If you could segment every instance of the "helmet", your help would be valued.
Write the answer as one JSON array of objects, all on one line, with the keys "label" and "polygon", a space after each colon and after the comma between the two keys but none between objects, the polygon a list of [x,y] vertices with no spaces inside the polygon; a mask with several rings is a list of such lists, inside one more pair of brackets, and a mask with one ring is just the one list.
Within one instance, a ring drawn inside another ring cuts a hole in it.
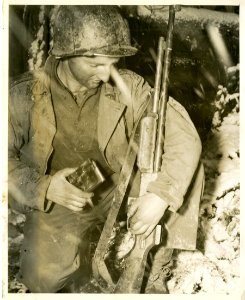
[{"label": "helmet", "polygon": [[59,58],[63,57],[78,56],[100,56],[121,57],[134,55],[137,51],[137,49],[131,46],[129,27],[126,20],[121,15],[117,7],[115,6],[101,6],[97,5],[91,6],[83,5],[79,6],[74,5],[70,6],[60,6],[55,19],[53,31],[53,47],[50,52],[50,54]]}]

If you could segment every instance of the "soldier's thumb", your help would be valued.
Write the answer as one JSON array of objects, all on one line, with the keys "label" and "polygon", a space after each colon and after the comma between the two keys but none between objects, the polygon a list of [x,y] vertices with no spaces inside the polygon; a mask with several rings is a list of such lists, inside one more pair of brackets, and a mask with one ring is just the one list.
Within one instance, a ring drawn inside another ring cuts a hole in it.
[{"label": "soldier's thumb", "polygon": [[63,169],[57,172],[56,174],[58,175],[58,174],[63,176],[66,177],[76,171],[76,168],[67,168]]},{"label": "soldier's thumb", "polygon": [[127,215],[128,219],[132,217],[136,212],[138,207],[136,204],[137,203],[134,203],[130,205],[128,209]]}]

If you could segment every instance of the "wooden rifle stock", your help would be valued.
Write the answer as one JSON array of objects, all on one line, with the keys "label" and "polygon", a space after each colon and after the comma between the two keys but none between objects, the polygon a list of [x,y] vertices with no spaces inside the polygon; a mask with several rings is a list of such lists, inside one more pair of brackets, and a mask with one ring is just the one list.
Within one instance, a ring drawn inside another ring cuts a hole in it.
[{"label": "wooden rifle stock", "polygon": [[[146,188],[149,182],[155,180],[157,172],[161,170],[161,163],[163,151],[165,122],[168,97],[169,73],[170,69],[172,46],[174,21],[175,17],[175,7],[170,5],[169,10],[168,30],[164,58],[164,66],[162,71],[163,58],[164,40],[161,36],[159,39],[158,54],[156,69],[156,73],[153,103],[153,108],[150,114],[142,119],[141,124],[141,132],[138,159],[138,166],[141,172],[141,180],[140,195],[142,195],[146,192]],[[159,225],[158,225],[149,236],[144,240],[139,236],[136,236],[136,242],[132,250],[126,260],[126,266],[121,275],[114,289],[114,293],[140,293],[148,254],[151,248],[160,242],[159,233]]]},{"label": "wooden rifle stock", "polygon": [[126,262],[127,265],[126,268],[120,277],[114,290],[114,293],[139,293],[141,289],[143,277],[144,275],[147,258],[149,250],[155,245],[155,241],[159,241],[160,237],[160,227],[158,224],[157,229],[155,229],[146,240],[141,240],[140,238],[136,238],[136,242],[133,249],[127,259]]}]

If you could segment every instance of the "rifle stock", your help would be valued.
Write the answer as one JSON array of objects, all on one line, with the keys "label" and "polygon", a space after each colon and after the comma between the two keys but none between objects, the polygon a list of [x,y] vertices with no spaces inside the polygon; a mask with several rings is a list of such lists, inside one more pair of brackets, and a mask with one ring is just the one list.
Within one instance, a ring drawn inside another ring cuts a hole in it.
[{"label": "rifle stock", "polygon": [[138,293],[141,289],[147,258],[148,254],[150,250],[154,245],[159,243],[161,226],[158,225],[156,229],[147,237],[144,241],[137,237],[136,240],[135,245],[129,256],[126,259],[126,266],[123,273],[119,279],[113,293]]},{"label": "rifle stock", "polygon": [[[164,39],[160,36],[159,41],[154,92],[153,105],[152,111],[145,117],[141,120],[141,132],[138,159],[138,166],[141,172],[141,178],[140,195],[143,195],[146,191],[148,183],[154,180],[161,168],[161,164],[164,142],[164,136],[166,112],[168,97],[168,91],[169,75],[171,59],[174,20],[175,18],[175,6],[169,6],[169,13],[168,30],[164,57],[164,67],[162,72]],[[140,236],[136,236],[136,242],[132,250],[126,260],[126,266],[119,279],[114,290],[114,293],[140,293],[148,254],[151,248],[160,242],[159,237],[159,224],[148,237],[144,240],[145,245],[142,245],[142,241]],[[154,240],[158,235],[158,241]],[[161,87],[161,94],[160,91],[160,85]]]}]

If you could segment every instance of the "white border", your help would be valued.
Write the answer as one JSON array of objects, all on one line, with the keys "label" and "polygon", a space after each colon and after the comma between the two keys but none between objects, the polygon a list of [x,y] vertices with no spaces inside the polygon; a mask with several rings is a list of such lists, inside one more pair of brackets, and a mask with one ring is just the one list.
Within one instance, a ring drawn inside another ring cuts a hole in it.
[{"label": "white border", "polygon": [[[20,294],[9,294],[7,284],[7,263],[8,259],[7,250],[7,222],[7,215],[3,212],[7,212],[7,203],[2,201],[1,205],[2,219],[1,226],[3,239],[2,240],[1,253],[2,263],[1,267],[2,275],[0,279],[3,283],[1,296],[5,299],[18,300],[29,298],[30,299],[43,299],[43,297],[53,299],[70,299],[70,297],[80,299],[125,299],[125,297],[132,299],[163,299],[163,297],[167,299],[181,299],[188,300],[193,299],[204,300],[208,299],[223,300],[231,300],[240,299],[245,300],[245,275],[243,270],[245,265],[244,256],[241,255],[241,293],[228,295],[214,294],[206,294],[184,295],[179,294],[165,295],[143,295],[95,294]],[[240,61],[241,65],[240,70],[240,87],[241,119],[240,134],[241,164],[241,231],[242,235],[241,240],[241,254],[245,252],[245,244],[243,227],[245,230],[244,205],[245,201],[244,192],[243,179],[245,175],[244,170],[244,159],[243,161],[245,131],[244,104],[243,104],[245,92],[244,71],[244,59],[245,43],[244,39],[245,29],[245,0],[238,1],[232,0],[221,1],[207,0],[197,1],[183,0],[178,2],[167,0],[158,1],[140,0],[126,1],[128,0],[110,1],[107,0],[101,1],[70,0],[69,4],[88,4],[92,5],[99,4],[134,5],[167,5],[171,4],[192,5],[240,5]],[[2,13],[0,17],[1,25],[1,36],[2,40],[1,53],[1,84],[0,88],[2,92],[2,100],[0,104],[1,112],[1,121],[0,126],[1,132],[0,141],[0,169],[1,187],[1,191],[6,193],[7,189],[6,175],[7,171],[7,133],[6,129],[7,119],[7,106],[8,84],[8,5],[21,5],[25,4],[36,5],[53,5],[68,4],[65,0],[56,0],[50,1],[44,0],[40,1],[32,0],[13,0],[3,1],[2,6]]]}]

